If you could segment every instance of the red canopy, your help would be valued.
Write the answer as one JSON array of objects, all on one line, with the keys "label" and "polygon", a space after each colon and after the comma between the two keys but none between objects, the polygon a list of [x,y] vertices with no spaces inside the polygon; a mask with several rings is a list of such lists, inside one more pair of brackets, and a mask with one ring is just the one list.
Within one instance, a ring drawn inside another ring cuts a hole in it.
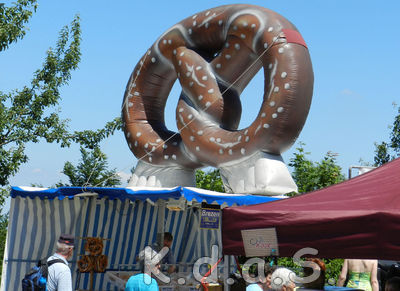
[{"label": "red canopy", "polygon": [[400,260],[400,158],[367,173],[341,183],[319,190],[288,199],[250,206],[228,207],[223,210],[222,223],[223,253],[229,255],[245,255],[244,247],[240,230],[272,228],[276,229],[279,256],[291,257],[302,248],[310,247],[318,250],[318,257],[327,258],[351,258]]}]

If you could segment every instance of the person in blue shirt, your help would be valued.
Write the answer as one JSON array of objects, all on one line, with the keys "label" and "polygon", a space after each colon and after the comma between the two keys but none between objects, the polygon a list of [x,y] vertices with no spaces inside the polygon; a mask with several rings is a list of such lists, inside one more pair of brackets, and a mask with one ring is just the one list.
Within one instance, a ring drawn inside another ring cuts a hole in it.
[{"label": "person in blue shirt", "polygon": [[142,251],[139,255],[139,259],[143,261],[142,268],[142,273],[137,274],[130,277],[125,286],[125,291],[158,291],[159,289],[157,281],[153,277],[152,279],[152,274],[157,275],[160,271],[160,264],[152,265],[151,255],[154,251],[150,249],[150,252]]}]

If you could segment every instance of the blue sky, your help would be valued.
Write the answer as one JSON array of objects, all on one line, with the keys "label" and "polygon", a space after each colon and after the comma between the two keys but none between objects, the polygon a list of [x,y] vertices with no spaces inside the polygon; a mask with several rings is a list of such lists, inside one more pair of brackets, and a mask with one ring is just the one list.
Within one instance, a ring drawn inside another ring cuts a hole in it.
[{"label": "blue sky", "polygon": [[[227,1],[76,1],[45,0],[39,2],[39,7],[28,25],[30,29],[24,39],[13,45],[6,51],[0,54],[0,89],[4,92],[21,87],[30,82],[33,72],[41,66],[46,50],[51,46],[55,46],[60,28],[71,22],[75,14],[80,13],[82,30],[82,60],[77,71],[73,72],[69,85],[62,88],[61,117],[70,118],[70,130],[97,129],[120,114],[123,95],[129,76],[139,59],[160,35],[172,25],[197,12],[225,4],[246,3],[263,6],[279,13],[296,25],[308,45],[312,60],[315,78],[313,100],[308,118],[298,140],[304,142],[312,160],[319,162],[328,151],[338,153],[337,161],[346,175],[349,166],[359,164],[360,159],[372,163],[374,154],[374,143],[389,139],[390,126],[396,113],[392,103],[400,104],[399,88],[400,42],[398,37],[400,2],[396,0],[388,1],[345,1],[299,0],[243,1],[239,2]],[[37,183],[48,186],[66,178],[61,173],[65,161],[77,162],[80,157],[78,146],[64,149],[44,143],[26,145],[29,161],[11,181],[11,185],[27,185]],[[128,173],[131,167],[136,164],[136,160],[129,150],[122,133],[118,133],[102,144],[102,150],[107,154],[111,166],[121,172]],[[260,107],[263,89],[263,75],[259,73],[242,95],[243,113],[240,128],[251,124]],[[175,107],[180,91],[179,86],[175,86],[167,102],[166,121],[169,128],[175,131]],[[297,143],[282,156],[287,163],[292,156]],[[7,4],[12,1],[1,1]]]}]

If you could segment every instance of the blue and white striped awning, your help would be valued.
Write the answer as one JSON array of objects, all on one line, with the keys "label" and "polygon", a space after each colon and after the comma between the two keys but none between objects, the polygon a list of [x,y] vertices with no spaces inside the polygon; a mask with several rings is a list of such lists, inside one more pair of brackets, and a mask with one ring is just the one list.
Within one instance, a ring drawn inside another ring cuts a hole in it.
[{"label": "blue and white striped awning", "polygon": [[48,188],[24,187],[12,187],[11,192],[11,197],[14,198],[18,196],[23,197],[46,199],[53,199],[57,198],[61,200],[65,198],[72,198],[76,195],[80,195],[84,194],[88,195],[92,193],[97,195],[98,198],[118,199],[123,201],[126,199],[133,201],[137,200],[144,201],[148,199],[155,202],[159,199],[167,200],[170,199],[178,199],[183,197],[188,201],[195,200],[199,202],[216,203],[220,205],[226,204],[227,206],[238,205],[249,205],[273,201],[279,199],[279,197],[273,197],[256,195],[242,194],[227,194],[190,187],[158,188],[111,188],[89,187],[70,187]]},{"label": "blue and white striped awning", "polygon": [[[222,247],[221,236],[219,230],[200,229],[200,212],[194,205],[193,201],[230,206],[235,205],[248,205],[280,199],[263,196],[232,194],[225,194],[193,188],[176,187],[171,189],[161,189],[73,187],[64,187],[52,189],[25,187],[13,187],[11,193],[11,203],[6,248],[3,263],[1,290],[19,290],[22,277],[39,259],[47,257],[53,253],[56,240],[61,233],[69,233],[77,237],[101,237],[106,239],[103,253],[109,256],[107,270],[111,271],[136,265],[136,257],[140,250],[156,241],[158,221],[161,213],[156,201],[183,198],[193,203],[183,211],[172,211],[166,208],[163,221],[164,230],[172,233],[174,237],[172,249],[178,262],[192,263],[202,256],[211,256],[211,245]],[[90,279],[89,274],[78,274],[76,265],[80,255],[85,253],[83,240],[77,240],[75,253],[70,262],[73,278],[73,284],[76,289],[88,289]],[[94,290],[116,290],[104,274],[96,274],[94,280]]]}]

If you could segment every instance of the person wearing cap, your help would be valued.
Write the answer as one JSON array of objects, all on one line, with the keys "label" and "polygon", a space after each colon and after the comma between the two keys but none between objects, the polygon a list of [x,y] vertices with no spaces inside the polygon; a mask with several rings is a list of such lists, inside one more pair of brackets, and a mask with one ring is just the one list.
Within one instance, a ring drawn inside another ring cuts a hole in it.
[{"label": "person wearing cap", "polygon": [[56,259],[61,259],[65,263],[58,262],[53,264],[48,268],[47,291],[72,291],[72,280],[71,271],[68,265],[68,259],[72,257],[74,246],[74,236],[67,234],[61,234],[56,244],[56,251],[53,255],[49,257],[47,261],[50,261]]}]

